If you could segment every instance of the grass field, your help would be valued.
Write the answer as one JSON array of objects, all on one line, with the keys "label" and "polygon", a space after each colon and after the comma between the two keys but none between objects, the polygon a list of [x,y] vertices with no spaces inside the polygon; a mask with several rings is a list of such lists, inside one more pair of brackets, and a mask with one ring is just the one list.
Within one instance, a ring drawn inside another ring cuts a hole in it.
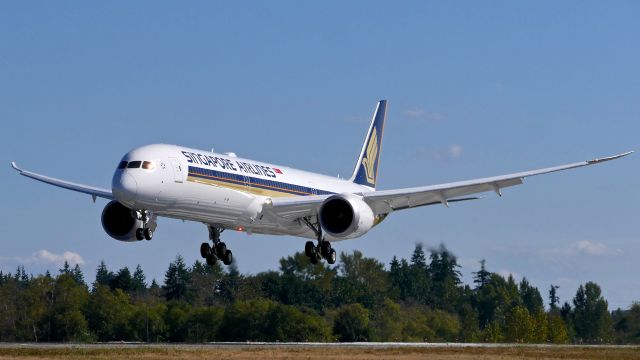
[{"label": "grass field", "polygon": [[371,359],[449,359],[453,360],[508,359],[640,359],[640,347],[592,347],[570,346],[508,346],[488,347],[440,346],[409,346],[393,347],[359,345],[355,346],[253,345],[158,345],[151,346],[141,345],[136,346],[120,345],[57,345],[45,346],[13,344],[0,346],[0,359],[106,359],[110,360],[125,359],[231,359]]}]

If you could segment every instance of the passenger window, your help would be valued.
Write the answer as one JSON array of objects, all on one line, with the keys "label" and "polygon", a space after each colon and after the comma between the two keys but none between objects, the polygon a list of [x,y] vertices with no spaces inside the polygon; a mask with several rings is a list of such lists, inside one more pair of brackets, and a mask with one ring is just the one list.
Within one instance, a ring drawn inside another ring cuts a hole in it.
[{"label": "passenger window", "polygon": [[126,168],[127,164],[127,161],[121,161],[118,166],[118,169],[122,169]]},{"label": "passenger window", "polygon": [[151,170],[155,169],[155,165],[154,162],[148,161],[144,161],[142,164],[142,168],[144,169]]},{"label": "passenger window", "polygon": [[129,162],[129,163],[127,167],[130,168],[138,168],[140,167],[142,162],[140,161],[133,161]]}]

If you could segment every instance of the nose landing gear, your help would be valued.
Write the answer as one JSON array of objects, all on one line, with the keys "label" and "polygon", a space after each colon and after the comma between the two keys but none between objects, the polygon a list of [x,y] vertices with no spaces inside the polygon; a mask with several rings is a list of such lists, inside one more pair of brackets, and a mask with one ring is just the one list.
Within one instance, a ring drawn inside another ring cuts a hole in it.
[{"label": "nose landing gear", "polygon": [[208,226],[209,232],[209,237],[213,244],[213,247],[206,242],[202,243],[200,247],[200,253],[202,258],[206,259],[207,264],[211,266],[215,265],[215,264],[218,259],[222,261],[226,265],[230,265],[233,260],[233,255],[231,250],[227,249],[226,244],[220,241],[220,235],[224,230],[224,228],[219,228],[212,226]]},{"label": "nose landing gear", "polygon": [[148,226],[151,218],[149,210],[132,210],[132,216],[136,219],[142,221],[142,227],[136,230],[136,239],[139,240],[144,240],[142,239],[151,240],[153,237],[154,231]]}]

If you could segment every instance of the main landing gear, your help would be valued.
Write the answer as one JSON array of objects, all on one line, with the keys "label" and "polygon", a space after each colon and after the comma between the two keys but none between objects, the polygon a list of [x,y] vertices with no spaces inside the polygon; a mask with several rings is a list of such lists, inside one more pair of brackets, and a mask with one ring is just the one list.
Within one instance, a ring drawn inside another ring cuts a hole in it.
[{"label": "main landing gear", "polygon": [[333,264],[336,262],[337,256],[335,249],[333,249],[330,242],[324,239],[321,227],[316,222],[315,224],[311,222],[310,218],[303,218],[304,223],[316,234],[317,240],[317,245],[314,245],[313,241],[307,241],[305,245],[305,254],[310,260],[311,264],[317,264],[322,258],[326,259],[328,264]]},{"label": "main landing gear", "polygon": [[142,221],[142,227],[137,229],[136,230],[136,239],[139,240],[144,240],[142,239],[151,240],[153,237],[153,230],[149,226],[150,214],[148,210],[132,210],[132,216],[136,219]]},{"label": "main landing gear", "polygon": [[222,228],[217,228],[209,225],[209,237],[213,244],[213,247],[206,242],[202,243],[200,247],[200,253],[202,258],[206,259],[207,264],[211,266],[215,265],[216,262],[219,258],[226,265],[230,265],[233,260],[233,256],[231,250],[227,249],[226,244],[220,241],[220,234],[225,230]]}]

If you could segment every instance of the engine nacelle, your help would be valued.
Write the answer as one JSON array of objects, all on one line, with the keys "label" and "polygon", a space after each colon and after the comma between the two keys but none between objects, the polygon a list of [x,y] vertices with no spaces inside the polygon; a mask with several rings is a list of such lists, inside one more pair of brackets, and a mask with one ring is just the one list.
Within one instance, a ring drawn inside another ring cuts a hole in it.
[{"label": "engine nacelle", "polygon": [[344,193],[346,194],[334,195],[326,199],[321,206],[319,212],[319,221],[323,231],[331,236],[335,238],[354,238],[363,235],[373,227],[375,217],[371,208],[358,196],[352,194]]},{"label": "engine nacelle", "polygon": [[[104,209],[101,217],[103,228],[108,235],[117,240],[129,242],[138,241],[136,237],[136,229],[143,227],[143,222],[133,217],[131,210],[115,200],[107,204]],[[149,222],[155,225],[154,220]]]}]

